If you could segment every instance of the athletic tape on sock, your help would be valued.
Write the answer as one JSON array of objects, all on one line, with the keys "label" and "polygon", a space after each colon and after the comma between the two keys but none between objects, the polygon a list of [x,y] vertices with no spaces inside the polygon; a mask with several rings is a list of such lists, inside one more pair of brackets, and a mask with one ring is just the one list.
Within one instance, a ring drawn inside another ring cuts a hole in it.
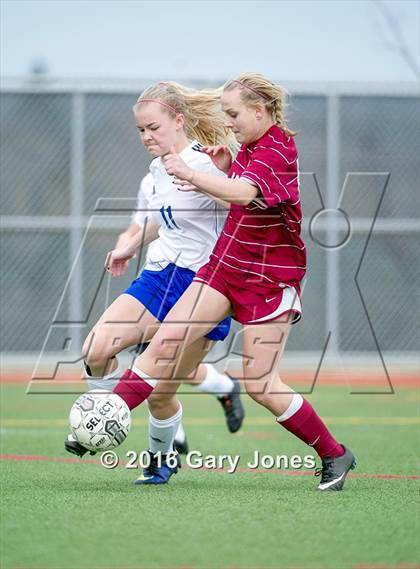
[{"label": "athletic tape on sock", "polygon": [[292,400],[289,406],[284,413],[276,418],[276,422],[281,422],[285,421],[294,415],[301,407],[303,403],[303,398],[300,394],[296,393],[294,393],[292,399]]},{"label": "athletic tape on sock", "polygon": [[140,369],[133,365],[132,367],[132,371],[141,378],[152,387],[156,387],[158,380],[153,378],[146,373],[140,370]]}]

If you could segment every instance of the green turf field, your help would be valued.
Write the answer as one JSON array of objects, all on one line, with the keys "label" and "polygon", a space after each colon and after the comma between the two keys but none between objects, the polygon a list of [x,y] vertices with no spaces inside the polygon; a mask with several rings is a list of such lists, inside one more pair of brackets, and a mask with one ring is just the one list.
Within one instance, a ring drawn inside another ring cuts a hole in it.
[{"label": "green turf field", "polygon": [[[412,389],[399,389],[395,395],[350,395],[345,389],[320,387],[309,398],[331,426],[337,437],[353,449],[358,458],[358,468],[341,493],[314,493],[315,480],[312,475],[289,475],[273,470],[246,471],[246,463],[257,449],[263,454],[309,455],[311,450],[275,424],[267,413],[246,398],[247,419],[242,431],[235,436],[227,433],[219,404],[208,395],[183,395],[185,424],[191,447],[205,454],[241,454],[240,471],[235,474],[217,471],[199,471],[184,468],[164,487],[139,487],[131,484],[137,473],[122,466],[108,471],[95,462],[72,461],[63,449],[68,411],[75,397],[68,395],[26,395],[23,384],[3,384],[1,397],[2,461],[1,568],[38,568],[73,569],[154,567],[213,568],[299,568],[314,567],[371,569],[419,567],[419,479],[418,464],[418,394]],[[128,440],[117,450],[122,459],[127,451],[147,449],[145,408],[134,411],[134,426]],[[40,457],[70,459],[66,462],[47,460]],[[397,475],[393,478],[381,478],[376,475]]]}]

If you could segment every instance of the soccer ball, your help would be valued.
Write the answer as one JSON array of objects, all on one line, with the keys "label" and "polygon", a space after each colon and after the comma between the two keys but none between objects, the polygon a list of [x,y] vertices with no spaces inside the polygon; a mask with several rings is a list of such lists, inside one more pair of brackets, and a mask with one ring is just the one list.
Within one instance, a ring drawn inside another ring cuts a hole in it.
[{"label": "soccer ball", "polygon": [[120,445],[125,439],[131,427],[131,416],[130,411],[124,400],[116,394],[103,390],[96,389],[80,396],[72,406],[69,417],[71,432],[77,441],[88,450],[99,451],[110,449]]}]

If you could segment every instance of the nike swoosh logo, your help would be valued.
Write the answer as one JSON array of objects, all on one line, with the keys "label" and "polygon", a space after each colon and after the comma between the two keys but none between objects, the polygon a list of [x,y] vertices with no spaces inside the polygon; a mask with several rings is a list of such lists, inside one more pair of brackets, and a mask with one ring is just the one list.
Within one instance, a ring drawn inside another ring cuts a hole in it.
[{"label": "nike swoosh logo", "polygon": [[278,297],[273,297],[269,299],[265,299],[265,301],[266,303],[270,302]]},{"label": "nike swoosh logo", "polygon": [[137,480],[148,480],[154,477],[150,476],[146,476],[142,475],[138,477]]},{"label": "nike swoosh logo", "polygon": [[319,484],[318,489],[323,490],[328,488],[334,484],[338,482],[343,478],[346,473],[345,471],[341,476],[327,483],[321,484]]},{"label": "nike swoosh logo", "polygon": [[161,439],[154,437],[150,435],[150,437],[153,441],[158,442],[163,444],[166,441],[161,440]]},{"label": "nike swoosh logo", "polygon": [[318,436],[313,443],[308,444],[308,446],[312,447],[319,441],[320,437],[321,436]]}]

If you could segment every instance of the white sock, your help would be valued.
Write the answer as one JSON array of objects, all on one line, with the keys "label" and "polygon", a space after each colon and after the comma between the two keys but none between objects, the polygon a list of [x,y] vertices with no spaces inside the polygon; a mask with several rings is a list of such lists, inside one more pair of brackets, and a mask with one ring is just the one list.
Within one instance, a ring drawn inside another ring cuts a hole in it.
[{"label": "white sock", "polygon": [[175,435],[175,436],[174,440],[179,443],[184,443],[186,439],[186,435],[182,425],[182,423],[180,423],[178,427],[178,429]]},{"label": "white sock", "polygon": [[144,381],[154,388],[158,384],[158,380],[153,378],[135,366],[133,364],[130,369]]},{"label": "white sock", "polygon": [[175,415],[167,419],[161,420],[157,419],[149,412],[149,445],[150,451],[154,454],[158,452],[165,454],[173,450],[173,444],[175,436],[181,423],[182,415],[182,405]]},{"label": "white sock", "polygon": [[232,379],[225,374],[219,373],[213,365],[209,364],[204,364],[207,372],[205,377],[201,384],[195,386],[198,391],[199,391],[216,395],[220,397],[229,393],[233,390],[234,385]]},{"label": "white sock", "polygon": [[117,367],[114,371],[107,375],[102,377],[95,377],[90,375],[87,371],[85,365],[84,376],[89,386],[89,390],[94,390],[103,389],[112,392],[116,385],[117,385],[122,373],[120,368],[117,364]]},{"label": "white sock", "polygon": [[290,404],[288,408],[284,412],[284,413],[276,418],[276,421],[280,423],[287,420],[291,417],[299,410],[303,403],[303,397],[298,393],[293,393],[292,399]]}]

